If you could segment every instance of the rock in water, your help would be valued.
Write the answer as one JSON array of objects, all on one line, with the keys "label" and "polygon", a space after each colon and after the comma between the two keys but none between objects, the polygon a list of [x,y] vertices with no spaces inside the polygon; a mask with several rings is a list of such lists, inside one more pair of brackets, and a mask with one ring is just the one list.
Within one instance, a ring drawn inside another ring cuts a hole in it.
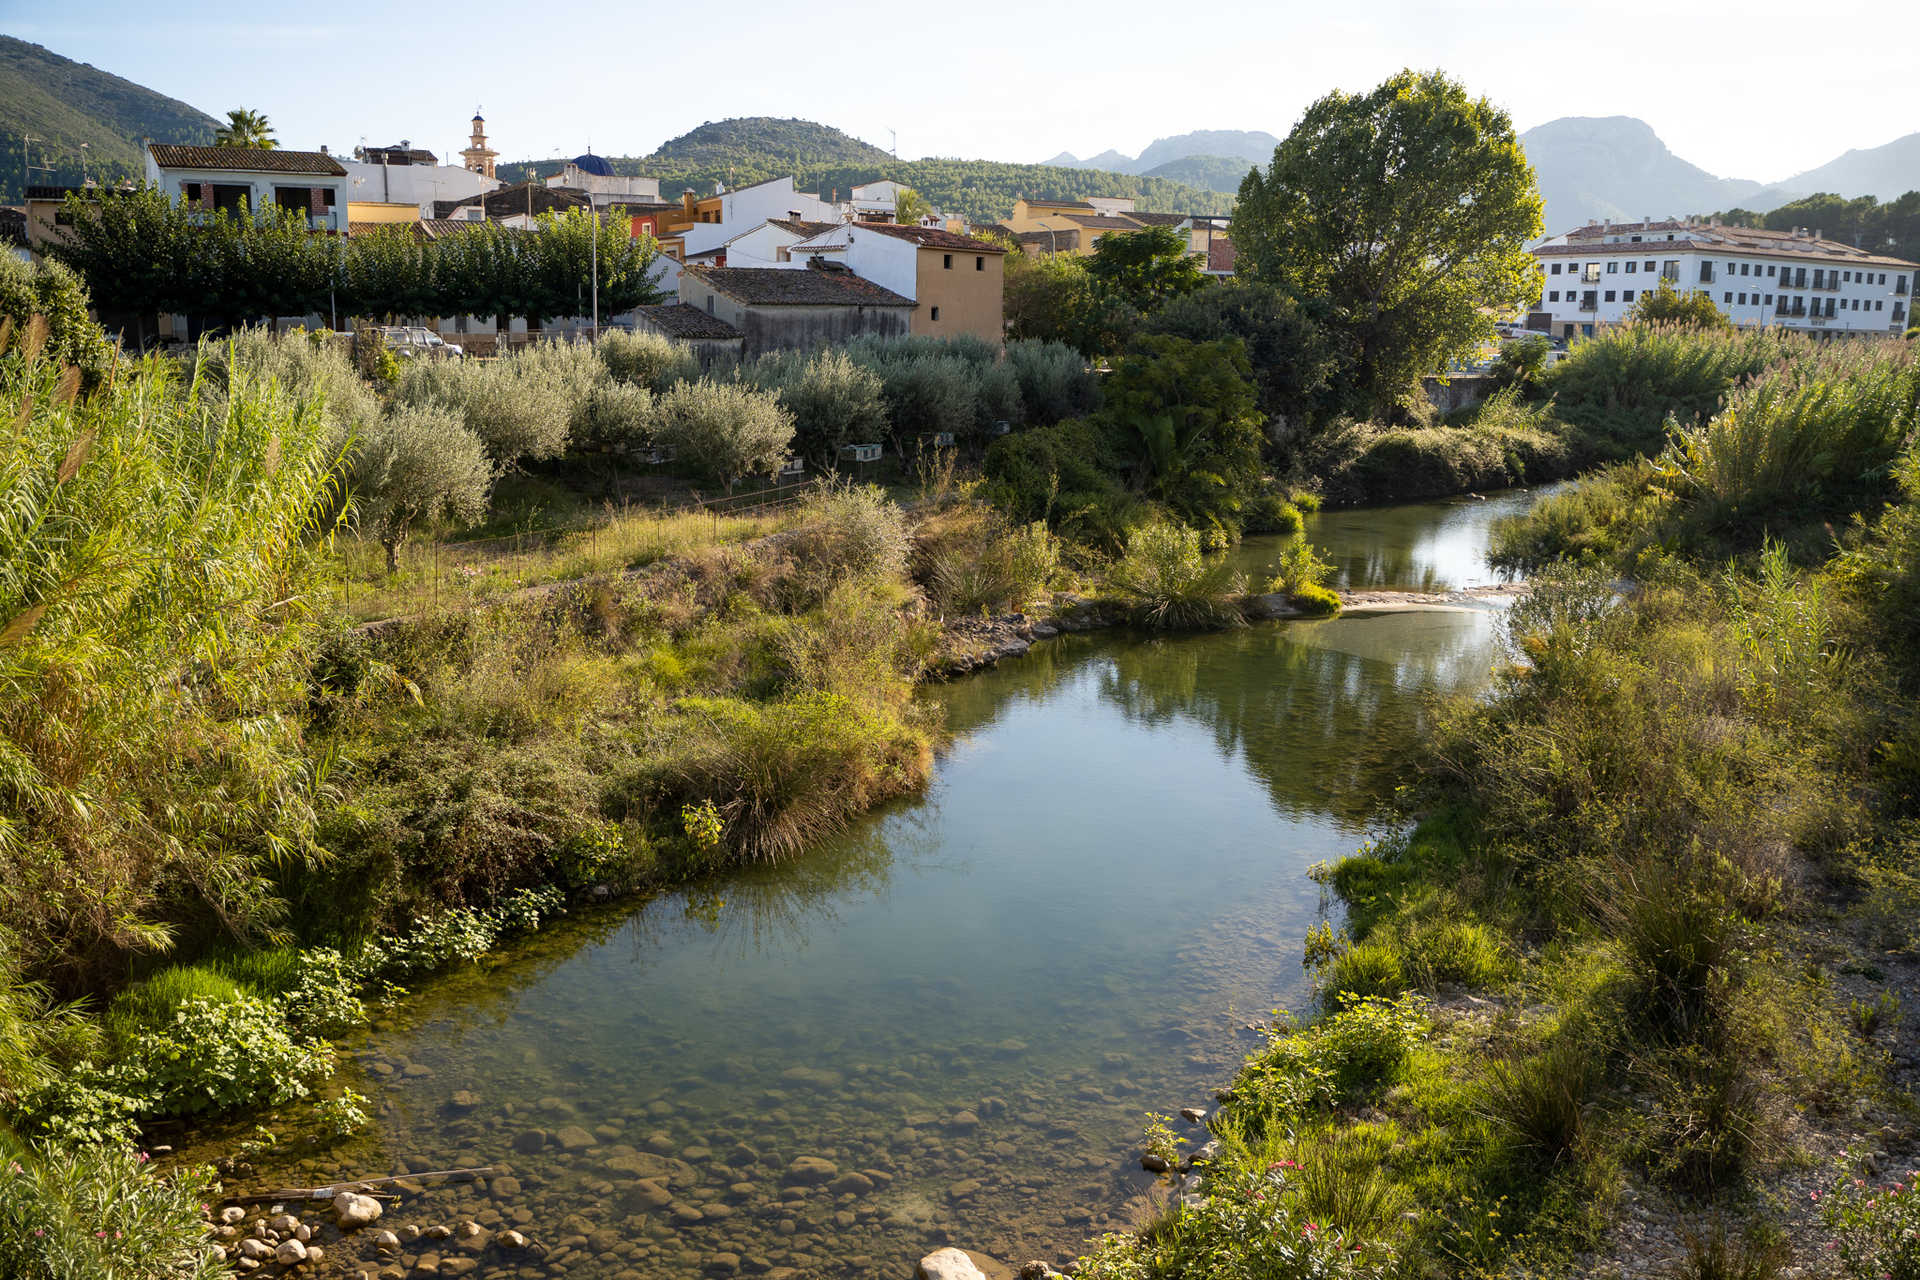
[{"label": "rock in water", "polygon": [[380,1218],[383,1210],[381,1203],[373,1197],[353,1192],[343,1191],[334,1197],[332,1205],[337,1215],[337,1224],[342,1231],[350,1231],[369,1225]]},{"label": "rock in water", "polygon": [[1140,1163],[1143,1170],[1154,1173],[1166,1173],[1169,1169],[1169,1162],[1164,1158],[1156,1154],[1145,1154],[1140,1158]]},{"label": "rock in water", "polygon": [[791,1162],[784,1179],[789,1184],[814,1185],[826,1183],[838,1175],[839,1171],[835,1164],[821,1157],[801,1156]]},{"label": "rock in water", "polygon": [[947,1247],[922,1257],[916,1269],[915,1280],[986,1280],[986,1276],[965,1252],[957,1248]]},{"label": "rock in water", "polygon": [[1180,1108],[1179,1116],[1184,1120],[1193,1124],[1200,1124],[1205,1120],[1207,1112],[1201,1108],[1191,1107]]},{"label": "rock in water", "polygon": [[290,1239],[280,1244],[275,1254],[275,1260],[283,1266],[292,1266],[305,1261],[308,1255],[306,1245],[297,1240]]}]

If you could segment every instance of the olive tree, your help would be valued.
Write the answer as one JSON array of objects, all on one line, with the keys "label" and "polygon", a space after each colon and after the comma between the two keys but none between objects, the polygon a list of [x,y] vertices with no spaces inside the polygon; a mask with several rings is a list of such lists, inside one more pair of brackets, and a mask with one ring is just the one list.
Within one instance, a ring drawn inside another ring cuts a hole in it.
[{"label": "olive tree", "polygon": [[655,400],[655,413],[661,440],[673,447],[679,460],[724,484],[730,493],[738,478],[754,474],[776,476],[794,436],[794,418],[774,394],[741,384],[699,380],[675,385]]},{"label": "olive tree", "polygon": [[495,472],[482,442],[452,411],[438,405],[400,405],[368,426],[352,447],[349,475],[352,495],[361,525],[375,534],[385,549],[389,573],[396,569],[398,548],[416,523],[441,519],[470,523],[484,517]]}]

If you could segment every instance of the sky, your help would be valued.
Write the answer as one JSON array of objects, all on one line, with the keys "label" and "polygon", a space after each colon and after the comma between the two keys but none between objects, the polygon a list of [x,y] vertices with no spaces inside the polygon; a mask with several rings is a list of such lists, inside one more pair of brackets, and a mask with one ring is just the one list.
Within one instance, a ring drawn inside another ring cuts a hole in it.
[{"label": "sky", "polygon": [[1920,5],[1904,0],[1613,5],[1450,0],[1219,6],[1128,0],[1053,9],[1030,0],[980,0],[932,5],[846,0],[821,6],[746,0],[720,6],[582,0],[425,6],[343,0],[321,5],[0,0],[0,29],[221,115],[233,106],[265,111],[284,147],[386,145],[405,139],[451,158],[465,144],[468,117],[479,106],[502,159],[551,159],[581,152],[637,156],[705,121],[752,115],[796,116],[840,127],[901,155],[1029,161],[1115,149],[1135,155],[1154,139],[1198,129],[1262,129],[1282,137],[1312,100],[1335,88],[1361,92],[1403,67],[1440,68],[1510,112],[1520,130],[1566,115],[1632,115],[1647,121],[1675,153],[1719,176],[1771,182],[1920,128],[1909,65],[1920,38]]}]

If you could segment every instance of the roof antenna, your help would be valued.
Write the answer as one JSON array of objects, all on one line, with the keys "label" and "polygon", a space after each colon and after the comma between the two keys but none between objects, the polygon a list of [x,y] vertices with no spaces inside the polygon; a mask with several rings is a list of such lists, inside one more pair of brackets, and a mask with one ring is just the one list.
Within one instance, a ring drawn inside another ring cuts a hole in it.
[{"label": "roof antenna", "polygon": [[890,152],[893,158],[897,160],[897,131],[889,126],[889,131],[892,144],[890,148]]}]

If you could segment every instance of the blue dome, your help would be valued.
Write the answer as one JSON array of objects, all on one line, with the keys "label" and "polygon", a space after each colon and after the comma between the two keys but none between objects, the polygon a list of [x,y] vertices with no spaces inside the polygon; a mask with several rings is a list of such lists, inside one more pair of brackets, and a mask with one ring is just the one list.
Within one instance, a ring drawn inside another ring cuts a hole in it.
[{"label": "blue dome", "polygon": [[610,177],[615,176],[613,167],[606,159],[590,152],[576,157],[571,162],[584,173],[595,176]]}]

